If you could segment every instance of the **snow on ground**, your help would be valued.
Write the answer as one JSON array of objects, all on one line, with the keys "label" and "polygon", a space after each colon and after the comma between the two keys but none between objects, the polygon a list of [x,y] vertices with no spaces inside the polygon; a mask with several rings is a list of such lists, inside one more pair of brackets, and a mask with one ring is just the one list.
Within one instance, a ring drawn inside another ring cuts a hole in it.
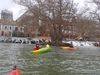
[{"label": "snow on ground", "polygon": [[[83,46],[81,47],[86,46],[95,46],[92,44],[96,42],[86,41],[71,41],[73,40],[69,41],[65,41],[65,40],[61,42],[66,43],[70,43],[71,44],[72,42],[73,46]],[[19,42],[21,39],[23,44],[24,41],[31,43],[30,42],[28,39],[29,38],[16,37],[10,37],[12,41],[16,40],[16,42]],[[4,40],[4,41],[8,39],[8,37],[0,37],[0,41],[3,40]],[[42,39],[39,38],[33,38],[30,40],[38,41]]]},{"label": "snow on ground", "polygon": [[61,41],[64,43],[70,43],[71,44],[72,42],[73,46],[94,46],[93,43],[95,42],[87,41]]}]

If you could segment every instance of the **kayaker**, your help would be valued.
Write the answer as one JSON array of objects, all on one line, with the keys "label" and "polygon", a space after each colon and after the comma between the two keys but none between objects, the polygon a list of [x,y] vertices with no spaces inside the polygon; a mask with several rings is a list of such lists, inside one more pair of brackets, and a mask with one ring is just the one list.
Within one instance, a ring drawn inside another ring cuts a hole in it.
[{"label": "kayaker", "polygon": [[19,69],[18,69],[16,65],[13,67],[13,69],[10,73],[9,75],[21,75],[21,73]]},{"label": "kayaker", "polygon": [[39,44],[36,44],[34,49],[32,50],[39,50],[40,48]]}]

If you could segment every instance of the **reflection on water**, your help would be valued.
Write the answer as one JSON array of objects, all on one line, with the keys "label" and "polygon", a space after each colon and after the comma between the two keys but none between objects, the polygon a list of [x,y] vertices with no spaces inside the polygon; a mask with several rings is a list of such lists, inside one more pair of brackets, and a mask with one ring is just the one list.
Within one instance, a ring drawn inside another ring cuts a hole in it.
[{"label": "reflection on water", "polygon": [[17,44],[6,44],[2,43],[4,44],[0,44],[0,75],[5,75],[12,69],[13,65],[17,64],[16,65],[21,69],[22,73],[22,75],[100,75],[100,48],[94,47],[86,47],[84,48],[85,47],[80,47],[79,50],[73,51],[65,51],[60,49],[56,47],[53,47],[53,51],[42,55],[37,56],[33,56],[31,52],[33,48],[34,45]]}]

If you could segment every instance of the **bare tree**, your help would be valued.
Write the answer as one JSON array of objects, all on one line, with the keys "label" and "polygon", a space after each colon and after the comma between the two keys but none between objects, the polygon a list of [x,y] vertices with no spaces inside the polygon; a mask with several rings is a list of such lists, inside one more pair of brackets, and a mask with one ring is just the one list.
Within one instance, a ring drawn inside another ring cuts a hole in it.
[{"label": "bare tree", "polygon": [[[62,30],[63,26],[65,27],[68,25],[63,23],[65,22],[63,21],[68,21],[73,23],[73,21],[76,21],[72,19],[76,19],[74,17],[77,11],[75,7],[74,2],[71,0],[16,0],[15,2],[28,8],[28,10],[32,13],[35,20],[37,20],[38,24],[39,23],[39,19],[40,20],[45,23],[47,24],[48,22],[49,27],[48,27],[50,30],[50,34],[52,39],[52,43],[57,45],[57,44],[61,43],[62,39],[63,39]],[[34,8],[35,7],[37,8]],[[38,25],[39,27],[39,24]]]},{"label": "bare tree", "polygon": [[[90,12],[91,17],[92,15],[92,20],[96,21],[95,26],[96,27],[97,27],[95,31],[95,34],[98,34],[94,36],[96,37],[94,38],[99,38],[100,36],[100,30],[99,32],[100,28],[100,0],[93,0],[89,3],[94,3],[96,5],[96,9]],[[97,37],[97,35],[98,35],[98,36]]]}]

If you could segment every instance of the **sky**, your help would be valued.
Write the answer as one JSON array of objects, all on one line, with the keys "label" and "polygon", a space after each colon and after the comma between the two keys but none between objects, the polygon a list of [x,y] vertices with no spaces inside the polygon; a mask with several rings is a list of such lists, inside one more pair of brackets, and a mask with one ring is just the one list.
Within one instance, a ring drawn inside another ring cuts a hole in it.
[{"label": "sky", "polygon": [[[3,10],[6,9],[12,11],[13,12],[13,16],[14,20],[15,20],[22,15],[25,11],[25,7],[18,5],[13,2],[13,0],[0,0],[0,13],[2,9]],[[73,0],[78,3],[79,3],[79,7],[82,7],[80,9],[85,6],[85,1],[89,1],[87,0]]]}]

